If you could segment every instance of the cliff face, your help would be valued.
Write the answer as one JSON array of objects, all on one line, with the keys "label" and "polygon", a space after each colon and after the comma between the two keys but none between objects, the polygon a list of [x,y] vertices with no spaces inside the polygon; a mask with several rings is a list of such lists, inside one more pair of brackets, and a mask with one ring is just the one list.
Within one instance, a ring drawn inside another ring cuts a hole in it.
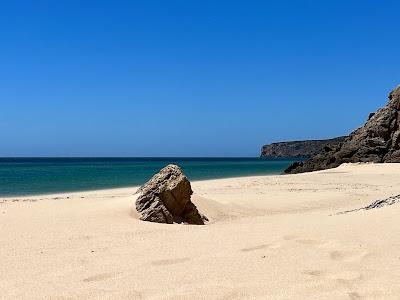
[{"label": "cliff face", "polygon": [[389,100],[386,106],[380,109],[375,113],[371,113],[365,125],[355,130],[341,143],[330,149],[327,148],[322,150],[307,161],[293,163],[284,173],[299,173],[327,169],[336,167],[343,163],[356,162],[374,162],[378,163],[389,162],[400,162],[400,85],[388,95]]},{"label": "cliff face", "polygon": [[276,158],[292,157],[303,158],[309,158],[315,155],[319,152],[326,147],[330,148],[335,146],[341,142],[346,138],[344,137],[338,137],[338,138],[323,140],[316,140],[296,141],[273,143],[268,145],[264,145],[261,150],[261,157]]}]

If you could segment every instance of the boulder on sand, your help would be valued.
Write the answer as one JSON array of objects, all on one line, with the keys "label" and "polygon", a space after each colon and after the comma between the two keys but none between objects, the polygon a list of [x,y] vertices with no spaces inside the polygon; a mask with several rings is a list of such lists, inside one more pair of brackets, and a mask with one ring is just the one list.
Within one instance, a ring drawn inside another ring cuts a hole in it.
[{"label": "boulder on sand", "polygon": [[208,219],[199,213],[196,207],[191,201],[191,196],[193,192],[189,181],[182,171],[179,166],[171,164],[162,169],[156,174],[146,183],[138,189],[139,196],[136,201],[136,210],[138,211],[140,220],[153,222],[173,224],[174,223],[185,223],[199,225],[204,225]]}]

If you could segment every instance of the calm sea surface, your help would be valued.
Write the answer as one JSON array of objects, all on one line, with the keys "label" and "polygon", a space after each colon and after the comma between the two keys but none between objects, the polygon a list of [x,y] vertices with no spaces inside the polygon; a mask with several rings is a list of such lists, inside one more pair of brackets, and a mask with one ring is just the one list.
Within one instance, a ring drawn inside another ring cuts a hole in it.
[{"label": "calm sea surface", "polygon": [[281,160],[270,160],[259,158],[0,158],[0,196],[12,196],[42,194],[123,187],[140,185],[144,183],[161,168],[170,163],[175,163],[180,165],[190,180],[197,180],[246,176],[270,174],[280,174],[293,160],[289,159]]}]

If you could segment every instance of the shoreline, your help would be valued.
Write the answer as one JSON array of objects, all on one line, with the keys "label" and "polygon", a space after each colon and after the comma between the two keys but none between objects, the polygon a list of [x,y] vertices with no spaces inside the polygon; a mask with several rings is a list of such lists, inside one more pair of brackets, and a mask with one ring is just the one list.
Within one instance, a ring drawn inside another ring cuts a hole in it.
[{"label": "shoreline", "polygon": [[[82,190],[70,191],[71,192],[66,191],[62,191],[54,193],[18,195],[12,196],[0,196],[0,200],[20,199],[31,198],[46,197],[46,198],[62,196],[65,197],[76,194],[81,193],[86,194],[90,193],[103,192],[110,192],[114,191],[118,192],[118,191],[122,192],[124,190],[138,189],[141,186],[139,185],[135,186],[129,186],[109,188],[99,189]],[[243,179],[255,177],[283,176],[287,176],[287,174],[267,174],[263,175],[258,175],[238,176],[222,177],[220,178],[208,179],[190,180],[191,183],[201,182],[216,181],[221,180],[238,179],[243,178]],[[147,182],[143,182],[144,185]]]},{"label": "shoreline", "polygon": [[[32,194],[9,196],[0,196],[0,201],[9,201],[15,199],[21,200],[25,199],[36,198],[54,198],[61,197],[65,198],[69,196],[75,196],[78,194],[91,194],[101,192],[107,193],[116,192],[122,192],[127,191],[136,190],[142,185],[135,185],[129,186],[118,187],[99,189],[80,190],[70,191],[63,191],[52,193],[36,194]],[[257,179],[267,177],[294,176],[298,176],[304,174],[311,174],[320,172],[324,172],[337,169],[336,167],[332,169],[322,170],[304,173],[294,174],[285,174],[281,173],[277,174],[252,175],[244,176],[235,176],[207,179],[191,180],[189,179],[192,184],[199,182],[210,182],[227,180],[236,179]],[[366,162],[368,163],[354,163],[344,164],[341,166],[352,165],[371,165],[369,164],[378,165],[385,165],[387,164],[372,163]],[[147,183],[145,181],[143,184]]]},{"label": "shoreline", "polygon": [[294,159],[276,160],[269,160],[256,157],[252,158],[206,158],[179,158],[175,161],[171,159],[155,158],[141,159],[143,158],[120,159],[106,158],[102,159],[78,158],[69,159],[64,163],[65,158],[55,158],[18,159],[9,163],[0,162],[0,198],[7,198],[48,195],[122,188],[127,188],[142,185],[163,167],[168,164],[174,163],[180,166],[191,181],[252,176],[260,176],[281,174],[286,167],[292,163]]}]

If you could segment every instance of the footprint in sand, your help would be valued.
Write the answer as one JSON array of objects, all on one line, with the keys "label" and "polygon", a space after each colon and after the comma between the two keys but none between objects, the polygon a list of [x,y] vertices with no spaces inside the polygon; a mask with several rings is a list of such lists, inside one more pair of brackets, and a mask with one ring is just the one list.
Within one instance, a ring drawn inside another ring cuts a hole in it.
[{"label": "footprint in sand", "polygon": [[294,234],[289,234],[291,235],[287,235],[283,236],[283,239],[286,240],[293,240],[297,238],[298,236]]},{"label": "footprint in sand", "polygon": [[258,250],[267,248],[268,247],[270,246],[267,244],[262,244],[264,245],[253,246],[255,247],[242,248],[241,250],[242,252],[246,252]]},{"label": "footprint in sand", "polygon": [[248,247],[240,249],[240,251],[245,252],[247,252],[259,250],[268,248],[269,249],[277,249],[281,247],[281,245],[279,244],[263,244],[261,245],[254,246],[252,247]]},{"label": "footprint in sand", "polygon": [[283,239],[287,241],[289,241],[293,240],[297,243],[305,245],[309,245],[314,246],[320,245],[324,243],[323,241],[313,239],[301,238],[297,235],[291,234],[292,235],[287,235],[283,236]]},{"label": "footprint in sand", "polygon": [[360,272],[354,271],[344,271],[339,273],[333,274],[330,276],[333,280],[337,281],[337,282],[345,284],[350,283],[354,281],[360,280],[362,278],[362,274]]},{"label": "footprint in sand", "polygon": [[325,273],[324,271],[320,270],[306,270],[302,272],[303,274],[315,277],[320,277],[324,275]]},{"label": "footprint in sand", "polygon": [[191,260],[187,257],[183,257],[185,258],[168,259],[166,259],[156,260],[151,262],[152,265],[157,266],[171,265],[185,262]]},{"label": "footprint in sand", "polygon": [[333,251],[329,253],[329,257],[333,260],[338,261],[349,261],[353,262],[357,261],[358,262],[362,260],[364,258],[369,255],[369,253],[365,251],[360,251],[362,252],[356,251]]},{"label": "footprint in sand", "polygon": [[329,253],[330,258],[333,260],[339,261],[345,259],[347,257],[351,256],[350,253],[347,253],[339,251],[333,251]]},{"label": "footprint in sand", "polygon": [[322,244],[322,242],[318,240],[308,239],[296,239],[298,240],[294,240],[298,243],[305,245],[310,245],[314,246]]},{"label": "footprint in sand", "polygon": [[113,277],[117,274],[115,273],[102,273],[92,276],[88,277],[82,280],[85,282],[89,282],[100,281],[108,279]]},{"label": "footprint in sand", "polygon": [[286,240],[293,240],[297,243],[308,246],[314,246],[319,248],[319,249],[327,251],[330,258],[335,261],[358,262],[372,254],[366,251],[354,250],[332,250],[341,246],[335,241],[331,241],[312,239],[303,238],[299,238],[294,235],[290,235],[282,237]]},{"label": "footprint in sand", "polygon": [[359,293],[355,292],[350,292],[348,293],[349,299],[353,300],[364,299],[364,297],[362,297]]}]

